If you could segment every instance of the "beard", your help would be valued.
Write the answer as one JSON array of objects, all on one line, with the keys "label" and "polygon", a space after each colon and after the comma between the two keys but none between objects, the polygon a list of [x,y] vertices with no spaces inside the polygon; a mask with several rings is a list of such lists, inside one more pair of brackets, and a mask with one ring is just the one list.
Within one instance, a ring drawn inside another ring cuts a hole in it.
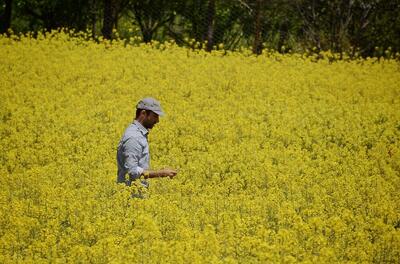
[{"label": "beard", "polygon": [[144,127],[147,129],[152,129],[153,128],[155,124],[150,122],[146,123],[145,122]]}]

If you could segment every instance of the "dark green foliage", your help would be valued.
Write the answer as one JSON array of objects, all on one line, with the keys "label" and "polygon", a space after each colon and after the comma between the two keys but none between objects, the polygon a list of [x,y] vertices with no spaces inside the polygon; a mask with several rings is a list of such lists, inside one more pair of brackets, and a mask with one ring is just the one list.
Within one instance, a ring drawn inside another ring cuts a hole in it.
[{"label": "dark green foliage", "polygon": [[[346,53],[353,57],[362,56],[391,56],[400,50],[400,0],[385,1],[381,0],[350,0],[346,1],[336,0],[329,1],[317,0],[119,0],[6,0],[0,7],[0,32],[5,33],[10,26],[15,32],[21,32],[56,29],[61,27],[72,28],[78,31],[90,30],[94,37],[101,35],[110,39],[114,37],[113,28],[122,33],[121,37],[131,37],[139,34],[146,43],[154,40],[163,41],[173,39],[179,44],[194,47],[192,39],[201,43],[209,41],[208,50],[223,42],[225,49],[235,49],[241,46],[253,47],[253,51],[258,54],[262,48],[276,49],[280,52],[330,50],[341,54]],[[128,31],[128,27],[133,27],[138,30]],[[125,23],[118,23],[121,19]]]}]

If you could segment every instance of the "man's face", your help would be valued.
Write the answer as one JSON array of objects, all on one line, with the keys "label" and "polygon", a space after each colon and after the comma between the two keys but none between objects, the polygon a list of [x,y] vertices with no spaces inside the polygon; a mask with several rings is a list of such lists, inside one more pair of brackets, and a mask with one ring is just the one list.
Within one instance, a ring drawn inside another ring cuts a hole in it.
[{"label": "man's face", "polygon": [[151,111],[146,111],[144,120],[143,121],[143,126],[147,129],[152,129],[154,125],[158,123],[159,121],[159,116],[155,113]]}]

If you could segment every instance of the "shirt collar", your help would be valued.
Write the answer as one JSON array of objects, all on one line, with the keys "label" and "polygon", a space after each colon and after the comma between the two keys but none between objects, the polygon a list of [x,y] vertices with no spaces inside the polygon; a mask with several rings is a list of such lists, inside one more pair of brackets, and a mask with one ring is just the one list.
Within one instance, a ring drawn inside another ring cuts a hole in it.
[{"label": "shirt collar", "polygon": [[145,136],[147,136],[147,135],[149,132],[141,123],[136,120],[135,119],[133,123],[137,126],[141,133]]}]

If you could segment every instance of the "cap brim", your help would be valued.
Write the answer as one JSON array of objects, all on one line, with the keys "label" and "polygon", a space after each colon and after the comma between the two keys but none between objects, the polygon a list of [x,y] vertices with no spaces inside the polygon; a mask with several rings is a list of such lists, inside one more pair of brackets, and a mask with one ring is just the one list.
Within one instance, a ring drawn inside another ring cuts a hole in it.
[{"label": "cap brim", "polygon": [[165,115],[162,111],[156,110],[150,110],[152,111],[158,115],[160,116],[164,116]]}]

